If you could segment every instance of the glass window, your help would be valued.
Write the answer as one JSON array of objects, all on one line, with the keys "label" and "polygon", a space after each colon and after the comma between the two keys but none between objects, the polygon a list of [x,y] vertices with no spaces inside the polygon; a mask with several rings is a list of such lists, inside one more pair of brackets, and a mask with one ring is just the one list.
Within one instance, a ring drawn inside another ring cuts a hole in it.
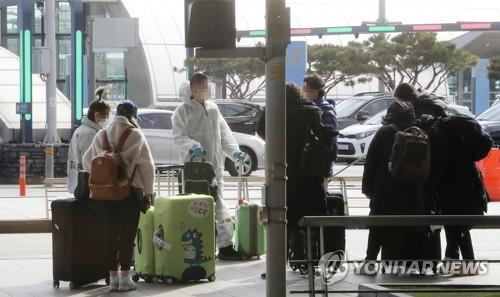
[{"label": "glass window", "polygon": [[37,33],[42,33],[42,26],[43,28],[42,19],[42,11],[41,13],[40,9],[36,8],[36,4],[34,10],[34,32]]},{"label": "glass window", "polygon": [[56,4],[56,32],[59,33],[71,33],[71,15],[69,3],[66,1],[57,1]]},{"label": "glass window", "polygon": [[141,128],[146,129],[166,129],[164,130],[172,129],[171,120],[171,115],[168,113],[148,113],[146,114],[142,114],[139,116],[138,123],[139,124]]},{"label": "glass window", "polygon": [[126,91],[126,81],[115,81],[97,80],[96,83],[96,87],[103,86],[107,87],[106,88],[106,99],[110,101],[118,101],[125,100],[127,92]]},{"label": "glass window", "polygon": [[19,54],[18,43],[18,38],[8,38],[7,41],[7,49],[17,55]]},{"label": "glass window", "polygon": [[96,78],[99,80],[126,80],[124,57],[124,53],[96,53],[95,57],[96,61]]},{"label": "glass window", "polygon": [[370,117],[378,113],[383,110],[387,109],[387,100],[381,99],[383,100],[376,100],[369,103],[364,107],[363,108],[361,111],[366,112],[369,117],[370,115]]},{"label": "glass window", "polygon": [[6,10],[6,19],[7,33],[17,33],[18,31],[17,6],[8,6]]},{"label": "glass window", "polygon": [[255,110],[251,107],[240,104],[223,103],[223,104],[219,105],[219,107],[222,105],[224,110],[223,116],[226,117],[237,117],[248,116],[252,116],[255,114]]},{"label": "glass window", "polygon": [[57,48],[58,66],[58,70],[57,77],[60,79],[64,79],[66,74],[66,61],[67,57],[69,57],[71,49],[71,43],[70,39],[64,38],[58,38],[57,43]]},{"label": "glass window", "polygon": [[448,79],[448,83],[449,91],[455,93],[453,92],[457,92],[458,85],[457,74],[458,73],[454,72],[452,73],[451,73]]}]

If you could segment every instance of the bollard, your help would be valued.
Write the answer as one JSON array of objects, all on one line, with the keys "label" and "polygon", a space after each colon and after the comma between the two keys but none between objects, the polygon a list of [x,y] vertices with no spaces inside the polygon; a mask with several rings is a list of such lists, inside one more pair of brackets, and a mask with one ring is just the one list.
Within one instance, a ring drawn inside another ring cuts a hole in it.
[{"label": "bollard", "polygon": [[54,146],[50,144],[48,145],[46,145],[45,152],[45,178],[53,178],[54,176]]},{"label": "bollard", "polygon": [[26,195],[26,157],[23,155],[20,156],[19,171],[19,183],[20,197],[25,197]]}]

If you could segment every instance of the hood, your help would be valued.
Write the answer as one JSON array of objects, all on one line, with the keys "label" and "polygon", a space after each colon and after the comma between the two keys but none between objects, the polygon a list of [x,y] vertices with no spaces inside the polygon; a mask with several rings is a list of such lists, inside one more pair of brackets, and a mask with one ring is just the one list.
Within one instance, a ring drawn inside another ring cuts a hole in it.
[{"label": "hood", "polygon": [[179,95],[181,99],[182,99],[184,103],[189,103],[193,100],[191,98],[192,94],[190,84],[190,83],[186,81],[182,83],[181,84],[179,88]]},{"label": "hood", "polygon": [[329,102],[323,98],[321,98],[316,101],[315,100],[315,104],[323,110],[330,110],[335,111],[335,109],[333,105]]},{"label": "hood", "polygon": [[99,131],[102,127],[98,124],[92,121],[86,116],[82,118],[82,124],[88,126],[93,129],[97,131]]},{"label": "hood", "polygon": [[347,127],[341,130],[340,133],[342,135],[353,135],[366,132],[375,131],[379,129],[382,125],[381,124],[377,125],[370,125],[356,124]]}]

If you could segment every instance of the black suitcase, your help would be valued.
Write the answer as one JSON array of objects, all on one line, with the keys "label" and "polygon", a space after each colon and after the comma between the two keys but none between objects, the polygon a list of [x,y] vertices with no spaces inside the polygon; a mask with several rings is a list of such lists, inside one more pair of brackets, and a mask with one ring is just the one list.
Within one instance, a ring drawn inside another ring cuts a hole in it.
[{"label": "black suitcase", "polygon": [[[325,253],[330,252],[345,251],[345,227],[325,227],[324,229]],[[343,195],[340,193],[327,193],[326,198],[326,206],[327,204],[328,215],[333,216],[345,216],[345,203]]]},{"label": "black suitcase", "polygon": [[[305,261],[307,253],[306,244],[306,233],[304,228],[292,228],[288,233],[288,254],[289,264],[292,270],[296,271],[297,269],[302,274],[307,274],[307,262]],[[324,227],[324,253],[341,251],[345,253],[345,227]],[[339,193],[326,194],[327,215],[343,216],[345,213],[345,208],[343,196]],[[318,261],[322,257],[320,243],[320,237],[318,228],[314,228],[312,231],[312,254],[314,262],[314,266],[317,266]]]},{"label": "black suitcase", "polygon": [[78,200],[72,199],[61,199],[51,202],[52,214],[53,256],[53,287],[58,289],[60,281],[70,281],[69,285],[71,289],[75,288],[98,281],[102,279],[106,279],[106,283],[109,284],[108,269],[111,255],[110,240],[110,229],[107,220],[107,208],[104,202],[89,200]]}]

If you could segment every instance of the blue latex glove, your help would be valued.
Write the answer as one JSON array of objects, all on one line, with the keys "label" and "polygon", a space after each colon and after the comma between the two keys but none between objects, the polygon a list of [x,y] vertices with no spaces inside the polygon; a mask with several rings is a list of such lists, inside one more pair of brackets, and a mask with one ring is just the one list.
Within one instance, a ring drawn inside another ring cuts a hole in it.
[{"label": "blue latex glove", "polygon": [[247,154],[241,151],[234,152],[232,156],[233,160],[237,161],[241,161],[245,160],[245,159],[247,156]]},{"label": "blue latex glove", "polygon": [[202,157],[203,155],[203,147],[202,149],[201,145],[196,144],[195,146],[194,144],[190,150],[190,154],[193,156],[191,157]]}]

